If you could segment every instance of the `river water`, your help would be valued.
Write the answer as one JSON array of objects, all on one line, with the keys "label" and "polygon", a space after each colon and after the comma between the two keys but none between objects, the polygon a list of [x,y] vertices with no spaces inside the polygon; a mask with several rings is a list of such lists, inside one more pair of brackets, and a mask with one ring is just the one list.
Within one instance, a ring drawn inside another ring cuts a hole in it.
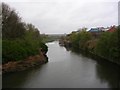
[{"label": "river water", "polygon": [[111,88],[120,87],[120,81],[119,70],[119,66],[116,65],[108,62],[101,62],[84,56],[80,54],[75,53],[67,50],[63,47],[59,46],[58,42],[56,40],[55,42],[47,43],[49,49],[47,54],[49,59],[49,61],[48,63],[41,66],[36,67],[25,71],[18,72],[5,75],[3,75],[3,88],[11,88],[9,87],[16,88]]}]

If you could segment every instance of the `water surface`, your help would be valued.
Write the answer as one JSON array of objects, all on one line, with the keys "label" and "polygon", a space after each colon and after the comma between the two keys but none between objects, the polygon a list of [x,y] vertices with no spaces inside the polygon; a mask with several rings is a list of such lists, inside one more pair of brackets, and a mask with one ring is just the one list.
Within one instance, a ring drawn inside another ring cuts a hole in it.
[{"label": "water surface", "polygon": [[59,46],[58,42],[57,41],[55,42],[47,43],[48,47],[49,50],[47,54],[49,59],[49,61],[48,63],[38,67],[32,68],[28,70],[14,73],[5,75],[3,77],[3,87],[25,88],[109,88],[120,87],[119,65],[118,67],[117,65],[107,62],[101,62],[84,56],[80,54],[75,53],[70,51],[68,51],[63,47]]}]

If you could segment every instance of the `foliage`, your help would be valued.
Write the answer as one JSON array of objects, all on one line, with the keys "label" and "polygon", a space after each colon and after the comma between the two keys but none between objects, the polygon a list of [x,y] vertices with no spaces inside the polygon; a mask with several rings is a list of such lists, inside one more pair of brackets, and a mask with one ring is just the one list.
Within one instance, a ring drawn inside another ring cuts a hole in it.
[{"label": "foliage", "polygon": [[112,32],[107,32],[103,33],[98,42],[95,49],[96,54],[98,54],[98,55],[110,60],[117,62],[120,62],[119,59],[120,59],[119,55],[120,54],[119,51],[118,39],[119,41],[118,34],[118,28],[115,32],[111,33]]},{"label": "foliage", "polygon": [[44,43],[51,42],[55,41],[60,39],[62,35],[60,34],[52,34],[46,35],[48,34],[42,34],[41,36]]},{"label": "foliage", "polygon": [[21,19],[15,11],[16,10],[11,9],[9,6],[4,3],[2,3],[2,21],[3,19],[2,24],[2,38],[5,39],[9,39],[20,38],[24,35],[25,31],[24,23],[20,21],[22,20]]},{"label": "foliage", "polygon": [[0,65],[2,62],[2,39],[0,37]]},{"label": "foliage", "polygon": [[95,49],[97,54],[101,56],[105,56],[103,57],[110,55],[108,53],[110,46],[109,44],[111,43],[109,41],[111,34],[110,32],[106,32],[102,34],[101,37],[97,43],[96,48]]},{"label": "foliage", "polygon": [[120,53],[119,42],[118,34],[119,36],[119,30],[120,30],[118,27],[115,32],[104,32],[99,39],[97,44],[95,48],[95,53],[100,56],[112,61],[118,63],[120,63],[120,59],[119,61],[120,57]]},{"label": "foliage", "polygon": [[72,45],[73,48],[76,49],[85,49],[86,48],[85,45],[86,47],[86,42],[91,39],[92,39],[92,37],[90,33],[83,29],[83,30],[78,31],[80,32],[73,32],[66,37],[66,39],[70,41]]},{"label": "foliage", "polygon": [[82,50],[82,48],[85,49],[86,47],[85,48],[87,41],[88,41],[92,39],[92,38],[91,34],[85,31],[82,31],[80,34],[80,39],[79,46]]},{"label": "foliage", "polygon": [[2,14],[3,18],[3,28],[2,26],[3,30],[3,34],[2,47],[3,45],[2,54],[2,63],[6,63],[10,61],[13,61],[24,60],[26,57],[38,54],[40,53],[40,49],[41,47],[43,51],[44,50],[45,54],[48,50],[47,46],[42,41],[42,39],[38,29],[33,25],[31,24],[26,24],[23,22],[21,22],[20,18],[14,10],[13,10],[7,5],[3,3],[2,2],[3,10],[2,8],[3,16]]},{"label": "foliage", "polygon": [[68,40],[71,42],[73,48],[76,49],[79,47],[79,41],[80,39],[79,34],[78,34],[74,32],[72,32],[69,36]]},{"label": "foliage", "polygon": [[75,31],[69,34],[64,38],[64,42],[65,44],[69,42],[71,44],[71,48],[77,50],[81,51],[79,50],[90,52],[105,59],[109,60],[113,62],[119,63],[120,65],[120,27],[119,25],[116,29],[116,31],[112,32],[107,32],[107,31],[100,34],[101,35],[97,38],[94,38],[91,34],[84,29],[79,29],[79,30],[75,32]]},{"label": "foliage", "polygon": [[[3,47],[2,48],[3,50],[2,55],[2,59],[3,63],[5,63],[9,61],[13,61],[22,60],[29,56],[30,56],[34,55],[39,54],[39,48],[43,48],[45,51],[46,53],[47,51],[47,47],[44,43],[40,42],[37,44],[34,42],[28,42],[30,41],[15,39],[17,40],[11,40],[13,41],[8,40],[4,40],[2,41]],[[33,44],[34,43],[36,44]]]},{"label": "foliage", "polygon": [[117,33],[118,41],[118,57],[120,60],[120,24],[117,29]]}]

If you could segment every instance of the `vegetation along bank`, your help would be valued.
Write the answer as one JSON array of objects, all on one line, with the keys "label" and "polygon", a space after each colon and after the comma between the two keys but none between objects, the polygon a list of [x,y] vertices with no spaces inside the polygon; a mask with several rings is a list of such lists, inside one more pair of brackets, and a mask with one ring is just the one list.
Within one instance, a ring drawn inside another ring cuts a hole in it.
[{"label": "vegetation along bank", "polygon": [[10,8],[7,4],[3,3],[2,4],[2,38],[2,67],[3,73],[18,71],[24,70],[29,68],[30,67],[31,67],[45,63],[48,61],[46,54],[48,50],[48,48],[43,41],[43,37],[42,39],[40,32],[35,26],[30,23],[28,24],[22,21],[20,16],[18,15],[14,9]]},{"label": "vegetation along bank", "polygon": [[103,28],[104,27],[100,28],[91,28],[88,32],[87,28],[83,28],[78,30],[79,31],[73,31],[72,33],[65,35],[67,36],[61,37],[61,39],[59,41],[60,45],[71,48],[71,50],[77,51],[83,53],[83,52],[88,54],[89,53],[93,55],[98,57],[99,58],[103,58],[100,60],[104,59],[102,60],[108,60],[115,63],[120,65],[120,26],[112,26],[107,29]]}]

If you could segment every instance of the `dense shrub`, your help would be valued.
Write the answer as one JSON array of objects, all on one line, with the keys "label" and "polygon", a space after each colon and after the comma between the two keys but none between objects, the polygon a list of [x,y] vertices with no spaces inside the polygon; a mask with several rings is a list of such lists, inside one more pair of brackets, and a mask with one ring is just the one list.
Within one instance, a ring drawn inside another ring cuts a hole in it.
[{"label": "dense shrub", "polygon": [[11,9],[9,6],[4,3],[2,3],[2,20],[3,18],[2,26],[3,24],[2,28],[2,32],[3,36],[2,41],[2,63],[6,63],[10,61],[13,61],[24,60],[26,57],[38,54],[40,53],[40,48],[42,48],[42,51],[43,49],[46,54],[47,50],[48,50],[46,45],[42,41],[42,39],[39,31],[34,25],[30,24],[26,24],[26,23],[21,21],[21,19],[15,11],[16,10]]},{"label": "dense shrub", "polygon": [[93,53],[93,54],[103,58],[109,60],[113,62],[119,63],[120,65],[120,26],[118,26],[114,32],[102,32],[101,35],[97,38],[93,38],[90,33],[84,30],[79,31],[75,32],[73,32],[69,34],[65,37],[64,38],[64,43],[68,43],[68,42],[72,44],[71,46],[73,46],[70,48],[80,51],[81,49],[84,53],[84,51]]},{"label": "dense shrub", "polygon": [[87,41],[91,40],[92,38],[91,34],[88,32],[84,30],[82,30],[78,32],[73,32],[66,37],[67,40],[71,42],[72,46],[73,49],[77,49],[77,50],[81,49],[85,50],[86,49],[86,45]]},{"label": "dense shrub", "polygon": [[7,40],[4,40],[2,41],[3,45],[2,49],[3,47],[2,51],[3,49],[2,54],[2,59],[3,63],[5,63],[9,61],[16,61],[25,59],[26,57],[34,55],[39,54],[39,48],[43,48],[45,51],[46,53],[47,51],[47,47],[44,43],[40,42],[38,46],[38,44],[34,44],[34,46],[30,44],[31,43],[24,41],[26,40],[11,40],[13,41]]},{"label": "dense shrub", "polygon": [[120,60],[119,53],[120,55],[119,50],[119,42],[118,33],[118,29],[114,32],[106,32],[102,34],[97,43],[95,49],[96,54],[110,60],[118,63],[119,62],[120,64],[120,62],[119,58]]}]

